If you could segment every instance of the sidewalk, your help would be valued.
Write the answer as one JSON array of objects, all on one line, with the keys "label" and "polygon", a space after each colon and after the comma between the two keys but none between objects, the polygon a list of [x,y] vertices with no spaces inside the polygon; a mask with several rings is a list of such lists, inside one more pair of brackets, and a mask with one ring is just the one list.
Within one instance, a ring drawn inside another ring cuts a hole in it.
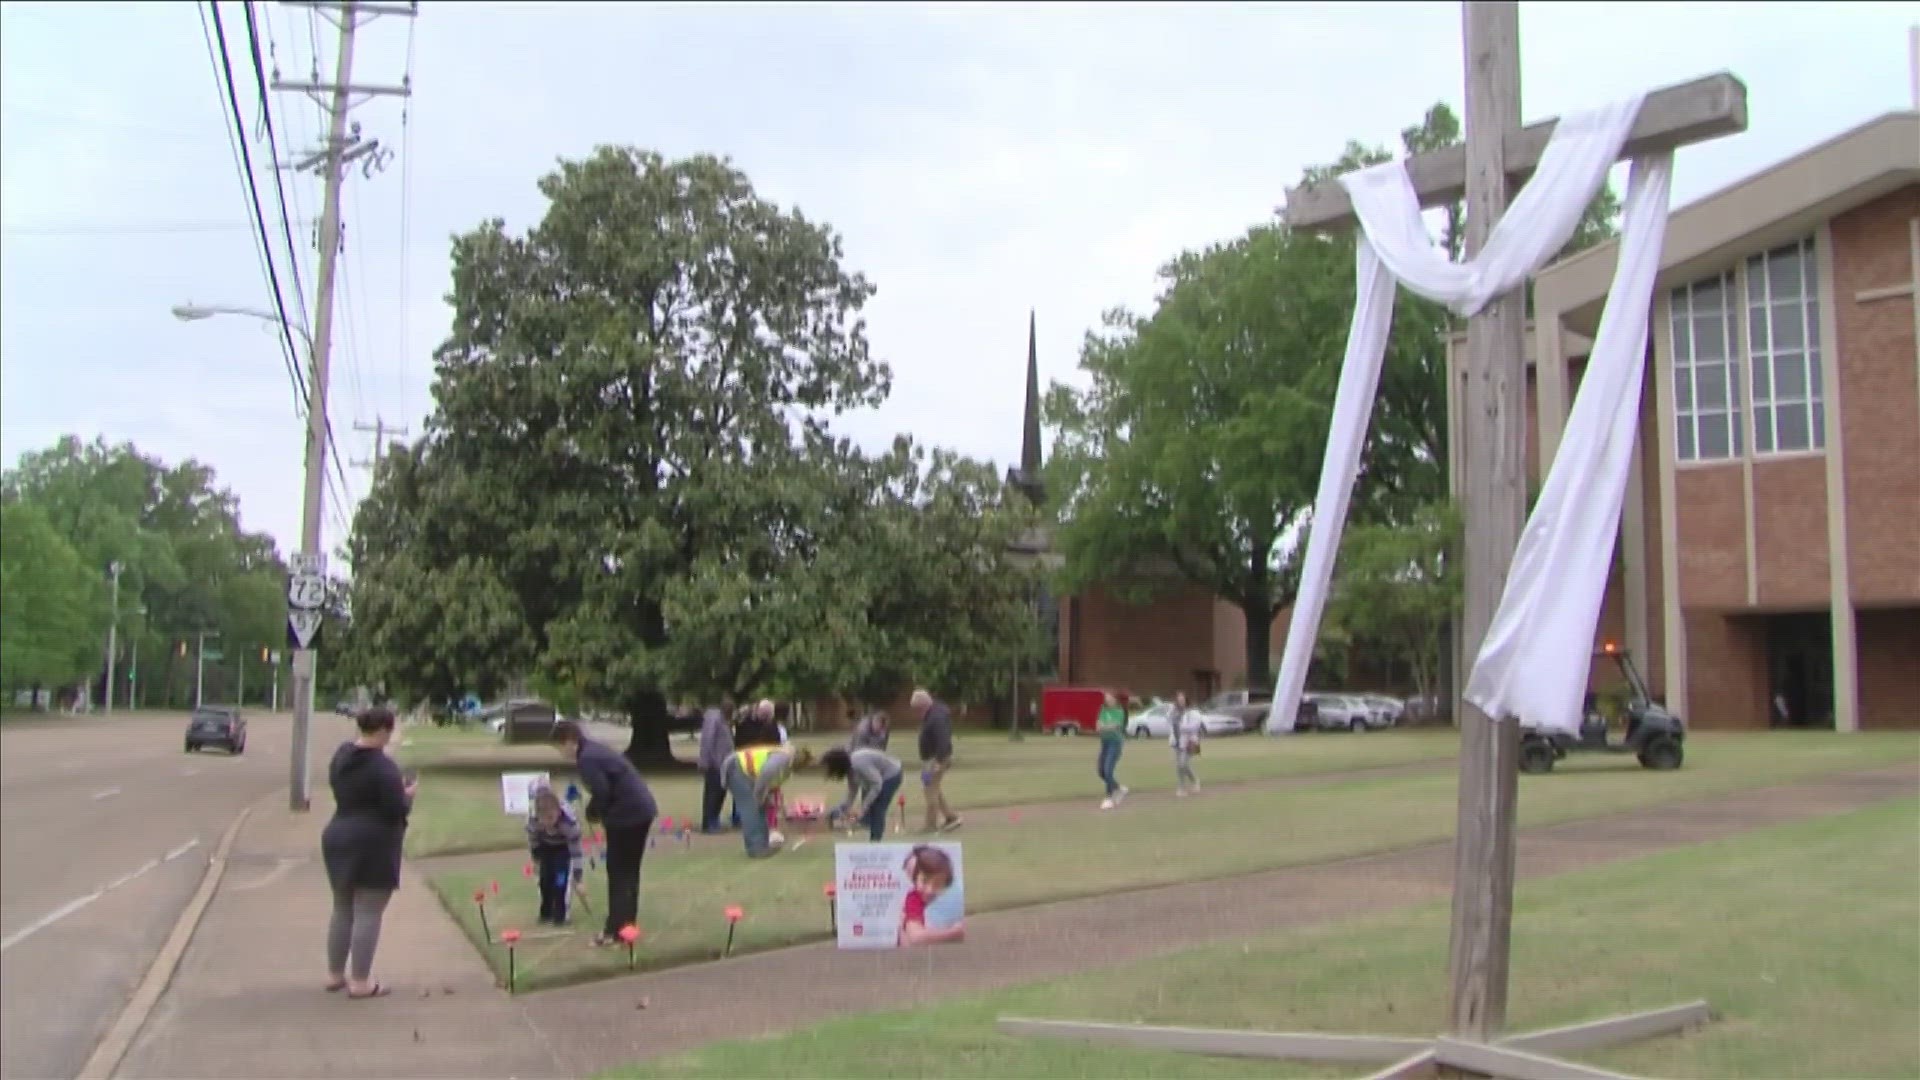
[{"label": "sidewalk", "polygon": [[[356,1002],[322,992],[322,945],[329,903],[317,838],[331,808],[318,805],[299,818],[278,807],[257,811],[237,840],[223,881],[171,984],[115,1075],[131,1077],[582,1077],[629,1061],[717,1041],[776,1033],[853,1012],[903,1008],[1190,948],[1215,941],[1326,922],[1446,898],[1452,877],[1451,843],[1442,842],[1373,856],[986,914],[969,919],[965,947],[851,955],[817,944],[510,998],[494,986],[491,975],[411,865],[387,915],[375,976],[396,987],[391,998]],[[1520,831],[1518,875],[1538,877],[1740,834],[1769,825],[1851,810],[1920,791],[1920,769],[1906,763]]]},{"label": "sidewalk", "polygon": [[410,865],[386,915],[373,975],[395,989],[386,998],[356,1001],[324,992],[324,942],[330,907],[329,889],[319,858],[319,834],[333,811],[325,792],[317,792],[311,812],[297,816],[278,803],[257,808],[237,837],[224,876],[169,986],[114,1075],[125,1078],[234,1077],[544,1078],[562,1076],[539,1031],[524,1018],[517,1002],[496,989],[492,975]]}]

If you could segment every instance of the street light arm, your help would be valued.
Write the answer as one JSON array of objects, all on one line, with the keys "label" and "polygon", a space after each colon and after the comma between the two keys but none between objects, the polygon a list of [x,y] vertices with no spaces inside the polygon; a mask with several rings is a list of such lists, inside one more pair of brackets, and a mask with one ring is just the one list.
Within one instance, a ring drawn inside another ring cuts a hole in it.
[{"label": "street light arm", "polygon": [[304,327],[267,311],[243,306],[215,305],[200,305],[188,303],[173,306],[171,312],[175,318],[185,322],[201,321],[221,315],[241,316],[279,326],[284,326],[299,334],[306,344],[311,357],[314,345],[311,335]]}]

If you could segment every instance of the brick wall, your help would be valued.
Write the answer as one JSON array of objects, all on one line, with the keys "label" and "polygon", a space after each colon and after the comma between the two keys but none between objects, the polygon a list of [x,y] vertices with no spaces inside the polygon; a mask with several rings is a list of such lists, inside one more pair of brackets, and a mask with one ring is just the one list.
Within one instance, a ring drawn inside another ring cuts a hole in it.
[{"label": "brick wall", "polygon": [[1757,459],[1753,462],[1755,566],[1758,604],[1763,607],[1804,609],[1829,607],[1831,594],[1828,559],[1828,513],[1825,454]]},{"label": "brick wall", "polygon": [[1070,655],[1071,666],[1062,668],[1063,678],[1074,685],[1116,687],[1137,693],[1169,695],[1177,689],[1196,694],[1201,688],[1194,672],[1212,669],[1214,658],[1214,596],[1192,584],[1176,583],[1144,603],[1130,603],[1095,585],[1072,598],[1073,618],[1063,619],[1063,634],[1077,637],[1062,650]]},{"label": "brick wall", "polygon": [[1685,720],[1692,728],[1712,730],[1731,729],[1764,729],[1768,727],[1766,671],[1766,642],[1763,622],[1758,619],[1729,617],[1716,612],[1693,610],[1682,612],[1688,650],[1689,700]]},{"label": "brick wall", "polygon": [[1857,604],[1920,603],[1920,454],[1920,375],[1917,371],[1914,316],[1911,298],[1889,298],[1863,303],[1854,298],[1862,291],[1909,283],[1915,275],[1909,243],[1909,220],[1920,216],[1920,185],[1909,186],[1832,219],[1835,311],[1840,350],[1840,403],[1843,415],[1850,583]]},{"label": "brick wall", "polygon": [[1867,609],[1856,611],[1856,644],[1858,660],[1858,723],[1862,730],[1920,729],[1920,677],[1915,674],[1915,659],[1920,656],[1920,606],[1894,609]]},{"label": "brick wall", "polygon": [[1747,603],[1746,566],[1745,498],[1742,471],[1737,463],[1686,466],[1675,471],[1680,603],[1683,609],[1740,607]]}]

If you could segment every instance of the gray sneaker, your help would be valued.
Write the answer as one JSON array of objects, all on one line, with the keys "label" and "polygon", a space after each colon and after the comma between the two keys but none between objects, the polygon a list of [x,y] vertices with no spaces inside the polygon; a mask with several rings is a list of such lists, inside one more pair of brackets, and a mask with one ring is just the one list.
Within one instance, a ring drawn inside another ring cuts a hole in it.
[{"label": "gray sneaker", "polygon": [[960,828],[963,824],[963,818],[958,814],[944,823],[938,830],[941,833],[950,833]]}]

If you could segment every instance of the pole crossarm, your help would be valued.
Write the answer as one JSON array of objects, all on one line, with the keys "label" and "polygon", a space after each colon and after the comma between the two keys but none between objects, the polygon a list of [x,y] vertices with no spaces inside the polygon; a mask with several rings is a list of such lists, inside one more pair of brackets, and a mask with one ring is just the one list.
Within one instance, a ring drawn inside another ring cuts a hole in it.
[{"label": "pole crossarm", "polygon": [[[1621,152],[1624,159],[1746,131],[1748,124],[1747,87],[1732,73],[1720,72],[1649,93]],[[1334,229],[1352,224],[1355,215],[1345,188],[1336,178],[1290,189],[1279,212],[1289,227],[1303,229]],[[1466,193],[1467,151],[1463,143],[1407,159],[1406,170],[1423,208],[1457,200]],[[1502,141],[1505,168],[1511,185],[1523,184],[1538,163],[1559,121],[1555,117],[1506,134]]]}]

